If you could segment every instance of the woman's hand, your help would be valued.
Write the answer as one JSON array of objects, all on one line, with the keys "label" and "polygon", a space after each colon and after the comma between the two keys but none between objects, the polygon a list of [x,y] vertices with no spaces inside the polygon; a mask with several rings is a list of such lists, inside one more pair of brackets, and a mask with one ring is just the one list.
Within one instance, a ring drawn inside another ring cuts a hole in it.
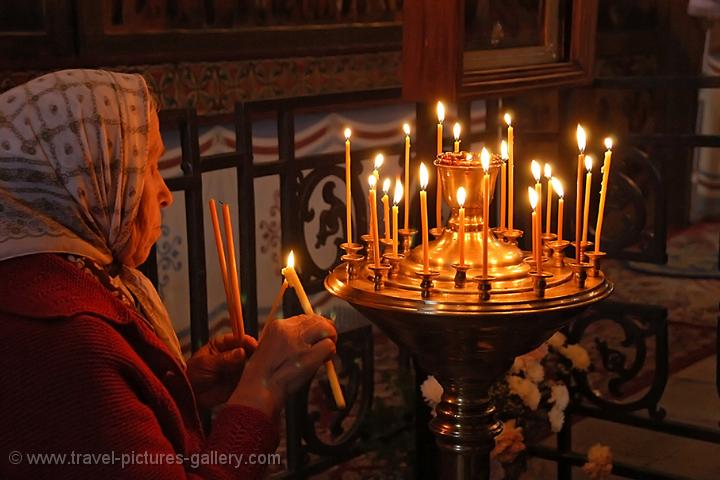
[{"label": "woman's hand", "polygon": [[246,364],[240,381],[228,401],[229,404],[238,404],[250,406],[262,411],[271,417],[275,417],[279,412],[288,395],[294,392],[311,379],[320,365],[334,355],[337,336],[335,328],[330,321],[318,315],[300,315],[291,318],[271,321],[265,327],[257,349]]},{"label": "woman's hand", "polygon": [[253,337],[245,335],[242,341],[238,339],[231,333],[215,336],[208,344],[198,350],[187,362],[187,374],[194,391],[198,405],[202,409],[212,408],[227,401],[236,386],[241,375],[247,359],[257,347],[257,342]]}]

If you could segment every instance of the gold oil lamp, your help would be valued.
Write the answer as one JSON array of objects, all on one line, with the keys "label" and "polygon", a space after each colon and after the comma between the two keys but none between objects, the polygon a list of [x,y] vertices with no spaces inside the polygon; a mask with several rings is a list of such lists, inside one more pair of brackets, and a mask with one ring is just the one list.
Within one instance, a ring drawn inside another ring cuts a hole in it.
[{"label": "gold oil lamp", "polygon": [[[534,349],[588,306],[607,297],[614,287],[599,270],[596,276],[587,276],[589,264],[566,264],[563,256],[541,257],[540,265],[518,247],[517,239],[523,232],[488,229],[488,276],[483,275],[483,204],[486,194],[490,202],[502,160],[494,157],[489,168],[490,182],[487,192],[482,186],[484,172],[475,153],[439,153],[435,162],[446,201],[452,209],[450,219],[429,245],[430,271],[423,271],[421,246],[403,249],[400,256],[385,255],[389,268],[378,269],[369,261],[346,262],[338,266],[326,277],[325,286],[330,293],[348,302],[384,331],[395,342],[411,350],[421,367],[433,375],[445,389],[430,426],[441,452],[440,479],[484,479],[489,477],[489,454],[494,445],[493,438],[503,429],[487,394],[490,386],[508,371],[516,357]],[[455,194],[460,186],[465,187],[465,265],[459,265],[459,206]]]}]

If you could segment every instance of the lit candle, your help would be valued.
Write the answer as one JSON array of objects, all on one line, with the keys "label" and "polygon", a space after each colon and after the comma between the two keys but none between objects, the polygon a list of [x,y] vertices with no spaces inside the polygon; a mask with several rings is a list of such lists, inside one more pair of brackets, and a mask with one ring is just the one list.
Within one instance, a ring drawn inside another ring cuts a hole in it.
[{"label": "lit candle", "polygon": [[558,204],[558,226],[557,241],[561,241],[563,232],[563,218],[564,196],[564,190],[561,182],[558,178],[554,177],[552,179],[552,185],[554,190],[559,197]]},{"label": "lit candle", "polygon": [[603,166],[602,167],[602,178],[600,199],[597,223],[596,225],[595,244],[595,251],[596,253],[600,252],[600,244],[606,198],[609,175],[611,164],[612,149],[613,143],[611,138],[606,138],[604,142],[606,149]]},{"label": "lit candle", "polygon": [[382,166],[384,162],[384,156],[382,153],[378,153],[375,158],[374,163],[374,168],[372,173],[376,180],[376,184],[379,180],[379,170]]},{"label": "lit candle", "polygon": [[458,228],[459,250],[459,265],[464,267],[465,263],[465,212],[464,205],[466,198],[466,192],[464,187],[459,187],[456,193],[456,197],[459,207]]},{"label": "lit candle", "polygon": [[[303,311],[306,315],[313,315],[314,312],[306,293],[294,268],[294,256],[291,250],[287,260],[287,266],[280,271],[287,281],[291,288],[293,288],[302,307]],[[327,360],[325,363],[328,379],[336,404],[340,409],[344,409],[346,405],[345,401],[332,360]]]},{"label": "lit candle", "polygon": [[539,202],[537,191],[531,187],[528,187],[529,200],[532,210],[531,220],[532,236],[532,255],[536,266],[536,270],[539,274],[541,266],[540,257],[537,239],[539,235],[536,208]]},{"label": "lit candle", "polygon": [[384,226],[385,240],[390,242],[391,238],[390,210],[389,202],[389,198],[388,194],[391,183],[390,178],[386,178],[383,183],[383,196],[381,200],[383,204],[384,222]]},{"label": "lit candle", "polygon": [[546,223],[547,221],[546,229],[546,233],[550,236],[551,230],[552,207],[551,202],[553,193],[552,178],[552,168],[550,164],[546,163],[544,166],[544,175],[547,180],[547,202]]},{"label": "lit candle", "polygon": [[505,113],[504,119],[508,127],[508,185],[508,229],[513,230],[513,219],[514,197],[514,135],[513,128],[511,124],[511,117],[509,113]]},{"label": "lit candle", "polygon": [[369,193],[370,223],[370,231],[374,246],[373,253],[375,266],[380,267],[380,248],[378,228],[377,210],[376,201],[376,179],[374,175],[369,175],[368,181],[370,188]]},{"label": "lit candle", "polygon": [[402,184],[398,178],[396,181],[393,201],[392,214],[393,231],[392,240],[392,251],[394,255],[398,255],[398,205],[402,199],[403,193],[403,188]]},{"label": "lit candle", "polygon": [[582,182],[582,171],[585,157],[584,152],[586,144],[586,132],[578,123],[576,136],[579,150],[577,169],[576,198],[576,227],[575,231],[576,253],[576,260],[579,264],[582,260],[582,250],[583,248],[581,242],[582,220],[582,191],[583,187]]},{"label": "lit candle", "polygon": [[537,215],[540,226],[538,233],[538,241],[540,242],[540,246],[542,245],[542,241],[541,237],[542,233],[542,197],[541,172],[541,168],[540,163],[535,160],[532,160],[531,165],[531,169],[533,177],[536,181],[535,186],[538,196],[538,202],[536,210]]},{"label": "lit candle", "polygon": [[503,161],[501,167],[501,184],[500,203],[501,201],[500,225],[501,229],[505,229],[506,223],[507,179],[507,170],[508,148],[507,141],[503,140],[500,147],[501,153],[501,157]]},{"label": "lit candle", "polygon": [[344,132],[345,140],[345,167],[346,173],[345,177],[346,183],[346,224],[347,242],[348,244],[352,243],[352,208],[351,185],[351,162],[350,143],[351,129],[347,127]]},{"label": "lit candle", "polygon": [[[403,126],[403,130],[405,134],[405,181],[404,190],[409,192],[410,160],[410,126],[406,122]],[[408,230],[409,226],[409,203],[406,199],[404,206],[404,229]]]},{"label": "lit candle", "polygon": [[489,256],[488,248],[489,234],[489,216],[490,178],[489,174],[490,160],[490,155],[486,148],[483,147],[481,154],[481,165],[484,171],[483,182],[483,271],[483,278],[488,278]]},{"label": "lit candle", "polygon": [[429,180],[428,170],[422,162],[420,168],[420,187],[421,225],[422,245],[423,267],[424,274],[429,272],[429,245],[428,226],[427,203],[427,194],[426,190]]},{"label": "lit candle", "polygon": [[453,130],[454,140],[454,152],[458,154],[460,147],[460,140],[461,126],[459,123],[455,123],[454,126]]},{"label": "lit candle", "polygon": [[582,242],[584,245],[587,241],[587,237],[589,218],[589,206],[591,185],[592,173],[592,156],[587,155],[585,159],[585,164],[587,171],[586,177],[585,192],[584,206],[583,225]]},{"label": "lit candle", "polygon": [[[438,101],[437,106],[438,125],[437,126],[437,155],[442,154],[442,139],[443,123],[445,116],[445,109],[443,103]],[[439,173],[439,167],[437,171],[436,206],[436,226],[438,230],[442,227],[442,185]]]}]

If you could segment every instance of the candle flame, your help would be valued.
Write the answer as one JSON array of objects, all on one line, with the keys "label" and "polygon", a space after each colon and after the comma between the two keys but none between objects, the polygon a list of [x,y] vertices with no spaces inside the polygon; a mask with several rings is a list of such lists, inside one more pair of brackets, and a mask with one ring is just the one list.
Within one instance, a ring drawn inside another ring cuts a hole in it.
[{"label": "candle flame", "polygon": [[287,268],[294,268],[295,262],[294,258],[294,254],[292,250],[291,250],[287,258]]},{"label": "candle flame", "polygon": [[528,187],[529,201],[532,209],[535,210],[537,205],[538,200],[538,196],[536,190],[532,187]]},{"label": "candle flame", "polygon": [[376,184],[377,180],[375,176],[371,174],[368,178],[368,184],[369,182],[370,189],[374,189],[376,186]]},{"label": "candle flame", "polygon": [[445,117],[445,108],[442,102],[438,101],[436,110],[437,112],[438,122],[441,123],[444,121]]},{"label": "candle flame", "polygon": [[564,191],[562,183],[557,177],[552,177],[551,182],[552,180],[552,185],[553,189],[561,199],[564,197]]},{"label": "candle flame", "polygon": [[531,170],[532,174],[536,181],[537,182],[539,182],[541,177],[541,169],[540,164],[536,160],[532,160],[531,165]]},{"label": "candle flame", "polygon": [[472,161],[473,157],[473,153],[471,152],[467,152],[466,156],[466,160],[468,161]]},{"label": "candle flame", "polygon": [[552,176],[552,167],[549,163],[545,163],[544,166],[544,176],[548,179],[550,179]]},{"label": "candle flame", "polygon": [[421,163],[420,168],[420,183],[421,189],[425,190],[427,188],[429,181],[429,174],[427,169],[424,163]]},{"label": "candle flame", "polygon": [[587,171],[589,172],[592,170],[593,160],[591,156],[589,155],[588,154],[585,158],[585,166]]},{"label": "candle flame", "polygon": [[611,150],[613,145],[613,143],[612,138],[608,137],[604,139],[604,144],[607,150]]},{"label": "candle flame", "polygon": [[349,128],[345,128],[344,133],[345,139],[348,140],[350,139],[351,135],[351,129]]},{"label": "candle flame", "polygon": [[481,152],[481,164],[483,169],[486,173],[489,169],[490,161],[490,154],[484,146]]},{"label": "candle flame", "polygon": [[404,190],[402,182],[398,179],[396,179],[395,189],[394,193],[394,197],[393,201],[394,205],[398,205],[401,201],[403,196]]},{"label": "candle flame", "polygon": [[512,125],[511,120],[512,120],[510,115],[509,113],[505,113],[504,116],[504,120],[508,127],[509,127]]},{"label": "candle flame", "polygon": [[460,137],[461,130],[461,126],[460,123],[455,122],[453,129],[453,133],[455,141],[458,141]]},{"label": "candle flame", "polygon": [[586,133],[582,126],[578,123],[577,130],[577,134],[576,132],[578,147],[581,153],[585,153],[584,152],[586,145],[587,138]]},{"label": "candle flame", "polygon": [[391,182],[390,178],[386,178],[383,183],[383,185],[382,189],[385,195],[386,194],[387,194],[389,190],[391,183]]},{"label": "candle flame", "polygon": [[464,207],[464,205],[466,198],[466,192],[465,188],[461,186],[462,187],[459,187],[456,193],[456,198],[458,203],[460,207]]},{"label": "candle flame", "polygon": [[374,169],[377,170],[383,165],[384,161],[384,156],[382,153],[378,153],[375,158],[374,163]]},{"label": "candle flame", "polygon": [[501,153],[501,158],[504,160],[508,160],[509,158],[508,146],[507,141],[503,140],[500,147]]},{"label": "candle flame", "polygon": [[410,127],[411,126],[407,123],[404,123],[403,126],[403,130],[405,134],[405,135],[409,136],[411,132]]}]

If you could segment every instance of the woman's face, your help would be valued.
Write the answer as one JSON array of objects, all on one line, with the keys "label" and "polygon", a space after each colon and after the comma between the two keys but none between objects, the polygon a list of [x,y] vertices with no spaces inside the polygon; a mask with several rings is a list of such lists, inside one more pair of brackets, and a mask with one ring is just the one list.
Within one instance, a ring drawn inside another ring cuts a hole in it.
[{"label": "woman's face", "polygon": [[133,267],[140,265],[146,260],[152,247],[161,235],[161,209],[173,203],[173,197],[159,171],[158,161],[164,152],[164,145],[160,133],[158,116],[153,110],[150,115],[148,140],[149,144],[148,162],[145,171],[144,186],[137,214],[130,239],[119,259],[123,264]]}]

